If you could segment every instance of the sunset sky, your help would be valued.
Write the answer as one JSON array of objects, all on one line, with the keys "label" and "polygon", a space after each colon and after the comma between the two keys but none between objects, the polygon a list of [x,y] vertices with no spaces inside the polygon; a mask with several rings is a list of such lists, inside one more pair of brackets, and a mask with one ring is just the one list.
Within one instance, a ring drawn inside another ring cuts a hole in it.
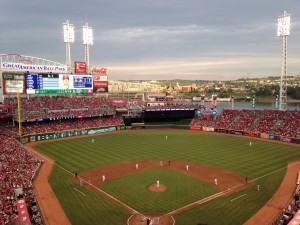
[{"label": "sunset sky", "polygon": [[295,75],[300,74],[300,0],[212,0],[208,1],[198,0],[189,0],[185,1],[177,0],[85,0],[39,1],[1,0],[0,14],[1,18],[0,53],[13,53],[43,58],[61,63],[66,63],[65,46],[63,39],[63,23],[68,20],[75,26],[75,43],[71,45],[71,55],[72,61],[84,61],[84,47],[82,43],[82,27],[87,23],[93,28],[94,36],[94,45],[90,47],[90,62],[92,66],[108,68],[109,79],[120,80],[157,80],[166,79],[231,80],[241,78],[254,77],[279,76],[281,72],[282,38],[277,36],[277,20],[286,10],[291,16],[291,34],[288,38],[287,44],[288,48],[288,75]]}]

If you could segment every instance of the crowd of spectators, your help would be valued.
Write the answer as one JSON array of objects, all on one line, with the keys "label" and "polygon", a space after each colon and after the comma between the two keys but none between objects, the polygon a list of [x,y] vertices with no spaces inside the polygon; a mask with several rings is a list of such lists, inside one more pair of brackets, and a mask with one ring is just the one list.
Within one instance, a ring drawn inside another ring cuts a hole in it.
[{"label": "crowd of spectators", "polygon": [[[299,224],[299,220],[300,204],[300,188],[299,179],[300,181],[299,172],[297,180],[298,180],[295,190],[295,192],[293,198],[289,201],[288,205],[284,208],[278,217],[274,222],[272,225],[282,225],[295,224]],[[295,219],[298,221],[293,221]]]},{"label": "crowd of spectators", "polygon": [[[289,110],[285,112],[283,117],[282,120],[280,120],[277,127],[275,127],[273,131],[274,135],[279,135],[287,137],[296,136],[294,137],[300,139],[300,132],[299,128],[300,122],[300,111],[295,110],[291,111],[289,111]],[[296,134],[293,132],[296,131]],[[285,129],[288,128],[290,129]]]},{"label": "crowd of spectators", "polygon": [[271,133],[273,127],[276,126],[276,123],[283,119],[285,111],[275,110],[264,110],[258,120],[252,127],[250,131],[254,133]]},{"label": "crowd of spectators", "polygon": [[[61,96],[56,96],[48,97],[21,98],[22,111],[23,119],[32,119],[44,117],[52,119],[45,121],[23,122],[21,127],[22,135],[30,134],[47,133],[69,130],[74,130],[119,125],[123,125],[122,114],[116,114],[115,108],[110,105],[109,99],[103,98],[72,98]],[[19,124],[11,119],[2,119],[0,122],[0,143],[1,147],[0,152],[0,225],[4,225],[19,222],[20,218],[18,214],[17,200],[21,198],[25,199],[30,217],[31,224],[43,224],[41,214],[36,201],[31,182],[41,162],[26,150],[15,138],[19,132]],[[6,102],[10,107],[12,114],[17,112],[17,98],[7,98]],[[16,190],[22,190],[22,194],[16,195]],[[95,117],[87,117],[89,112]],[[64,117],[72,117],[70,118],[62,118]]]},{"label": "crowd of spectators", "polygon": [[191,121],[191,125],[195,126],[206,127],[214,127],[216,123],[216,117],[215,117],[211,114],[206,115],[200,114],[202,115],[198,115]]},{"label": "crowd of spectators", "polygon": [[[39,121],[22,123],[22,135],[50,133],[69,130],[77,130],[91,128],[122,125],[123,121],[121,114],[117,114],[119,115],[100,117],[77,118],[67,119],[63,119],[47,121]],[[18,136],[19,130],[19,124],[17,123],[13,124],[12,120],[3,120],[0,124],[0,134],[4,134],[11,137],[15,137]]]},{"label": "crowd of spectators", "polygon": [[238,131],[242,130],[246,131],[250,131],[250,130],[252,126],[255,122],[256,118],[259,118],[261,114],[262,111],[258,110],[241,110],[236,121],[231,127],[234,130],[238,130]]},{"label": "crowd of spectators", "polygon": [[[31,181],[33,178],[41,162],[37,159],[19,144],[16,140],[6,136],[0,135],[0,143],[1,147],[0,152],[0,224],[2,225],[11,224],[19,220],[18,214],[17,203],[18,198],[24,197],[29,210],[31,219],[34,218],[31,222],[34,224],[42,224],[41,215],[37,207],[34,213],[31,209],[32,206],[37,204],[34,194],[32,191],[32,185]],[[15,190],[21,188],[24,191],[22,196],[15,194]]]},{"label": "crowd of spectators", "polygon": [[220,115],[216,117],[210,116],[196,116],[190,124],[194,126],[213,127],[219,129],[233,130],[238,131],[242,131],[248,134],[250,133],[254,134],[265,133],[271,135],[280,136],[290,138],[300,138],[300,111],[294,110],[281,111],[277,110],[233,110],[225,109]]},{"label": "crowd of spectators", "polygon": [[[113,106],[109,98],[99,97],[85,97],[55,96],[43,96],[39,97],[21,98],[20,99],[21,110],[20,111],[22,120],[30,121],[37,120],[41,118],[50,118],[80,116],[99,116],[104,114],[108,114],[112,115],[116,112],[115,107],[117,106]],[[18,101],[16,97],[11,98],[5,98],[4,103],[10,108],[10,112],[14,118],[18,120]]]},{"label": "crowd of spectators", "polygon": [[238,110],[224,110],[218,119],[218,120],[215,127],[221,129],[226,129],[230,128],[230,127],[233,123],[235,119],[238,115],[240,111]]}]

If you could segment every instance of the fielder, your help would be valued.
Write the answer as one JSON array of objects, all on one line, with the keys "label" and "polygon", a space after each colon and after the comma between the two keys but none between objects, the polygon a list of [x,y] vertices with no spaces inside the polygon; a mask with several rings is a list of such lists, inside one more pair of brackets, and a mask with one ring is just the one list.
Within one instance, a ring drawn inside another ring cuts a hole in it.
[{"label": "fielder", "polygon": [[139,166],[137,162],[136,165],[136,170],[138,170]]},{"label": "fielder", "polygon": [[105,182],[105,175],[103,175],[102,178],[103,182]]},{"label": "fielder", "polygon": [[218,181],[216,177],[214,180],[215,185],[217,186],[218,185]]},{"label": "fielder", "polygon": [[189,168],[189,165],[186,165],[186,169],[188,172]]}]

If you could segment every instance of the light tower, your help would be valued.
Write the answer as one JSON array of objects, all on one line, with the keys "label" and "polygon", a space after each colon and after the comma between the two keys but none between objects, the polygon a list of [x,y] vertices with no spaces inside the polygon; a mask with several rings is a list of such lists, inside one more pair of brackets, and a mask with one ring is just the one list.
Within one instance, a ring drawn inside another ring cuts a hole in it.
[{"label": "light tower", "polygon": [[85,47],[85,59],[87,71],[88,75],[90,73],[90,69],[89,56],[89,46],[92,45],[93,45],[93,32],[92,28],[88,26],[88,24],[87,23],[84,27],[83,25],[83,43]]},{"label": "light tower", "polygon": [[74,26],[72,24],[71,25],[67,19],[67,22],[63,24],[64,36],[64,41],[66,44],[66,63],[68,72],[71,73],[71,59],[70,44],[73,43],[74,43]]},{"label": "light tower", "polygon": [[283,15],[278,18],[277,36],[282,38],[282,52],[281,73],[280,88],[279,103],[279,110],[286,110],[287,108],[287,38],[290,34],[290,16],[285,10]]}]

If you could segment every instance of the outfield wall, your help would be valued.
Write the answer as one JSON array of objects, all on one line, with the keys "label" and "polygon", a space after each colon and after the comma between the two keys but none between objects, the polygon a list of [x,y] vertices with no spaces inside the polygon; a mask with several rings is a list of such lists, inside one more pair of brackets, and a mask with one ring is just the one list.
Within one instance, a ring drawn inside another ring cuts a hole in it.
[{"label": "outfield wall", "polygon": [[41,134],[25,135],[20,138],[16,138],[23,144],[23,143],[40,141],[53,139],[69,137],[78,136],[88,135],[100,133],[104,133],[111,132],[119,130],[125,130],[126,128],[125,126],[122,125],[118,126],[112,126],[96,128],[92,128],[77,130],[72,130],[56,132],[47,133]]},{"label": "outfield wall", "polygon": [[267,139],[280,141],[283,142],[300,144],[300,139],[283,137],[284,136],[278,136],[265,133],[255,133],[251,132],[251,133],[243,131],[238,130],[224,129],[217,128],[211,127],[192,126],[191,126],[190,127],[191,130],[206,131],[215,132],[226,133],[230,134],[248,136],[255,137],[263,139]]}]

